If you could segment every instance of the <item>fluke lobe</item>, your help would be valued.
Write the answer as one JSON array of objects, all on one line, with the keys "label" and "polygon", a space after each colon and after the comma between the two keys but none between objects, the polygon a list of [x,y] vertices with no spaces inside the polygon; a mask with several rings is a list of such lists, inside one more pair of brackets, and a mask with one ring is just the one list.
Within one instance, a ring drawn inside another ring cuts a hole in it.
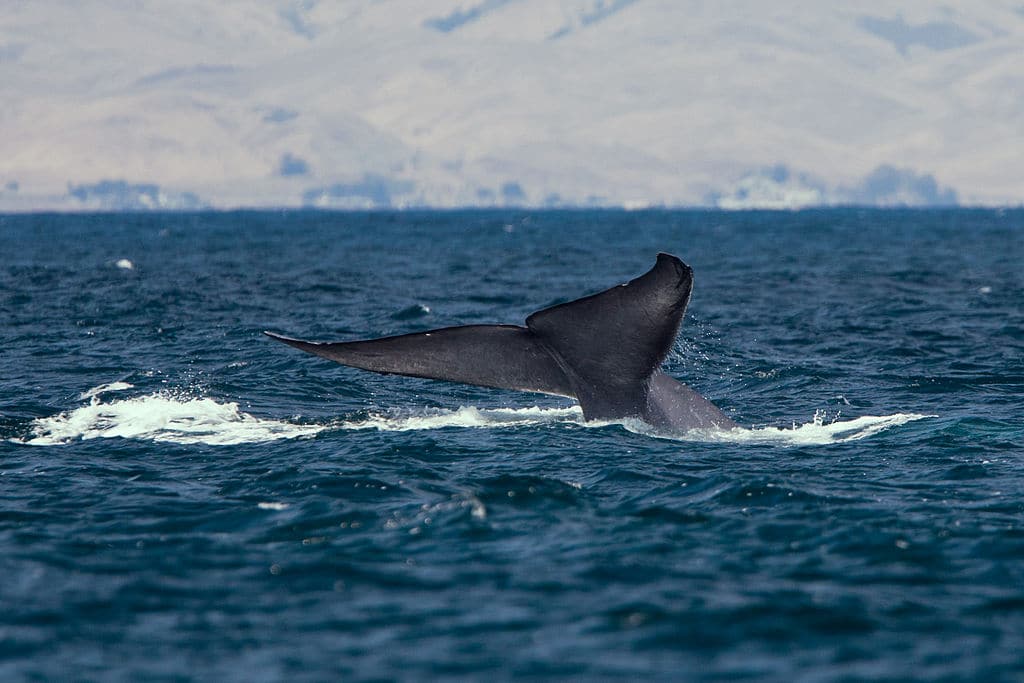
[{"label": "fluke lobe", "polygon": [[301,341],[265,331],[268,336],[302,350],[348,366],[380,373],[404,375],[498,388],[553,394],[577,399],[587,421],[637,418],[660,430],[681,431],[698,428],[731,428],[737,425],[703,396],[659,370],[676,337],[692,291],[692,269],[675,256],[660,252],[653,269],[635,279],[599,293],[538,311],[528,316],[525,327],[510,325],[480,325],[460,326],[371,340],[334,343]]}]

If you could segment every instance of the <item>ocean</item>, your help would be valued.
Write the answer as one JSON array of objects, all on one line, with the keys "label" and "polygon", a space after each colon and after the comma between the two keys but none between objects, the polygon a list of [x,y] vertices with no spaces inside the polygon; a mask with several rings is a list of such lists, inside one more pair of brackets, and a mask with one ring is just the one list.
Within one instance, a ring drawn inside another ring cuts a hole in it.
[{"label": "ocean", "polygon": [[[231,212],[0,215],[0,680],[318,681],[523,679],[713,681],[1024,681],[1024,210],[831,210],[788,212],[645,211]],[[692,302],[665,371],[714,400],[742,429],[668,435],[651,433],[638,423],[588,424],[569,399],[360,372],[300,352],[262,336],[265,329],[307,339],[343,341],[475,323],[520,323],[535,310],[611,287],[647,271],[660,251],[676,254],[696,271]]]}]

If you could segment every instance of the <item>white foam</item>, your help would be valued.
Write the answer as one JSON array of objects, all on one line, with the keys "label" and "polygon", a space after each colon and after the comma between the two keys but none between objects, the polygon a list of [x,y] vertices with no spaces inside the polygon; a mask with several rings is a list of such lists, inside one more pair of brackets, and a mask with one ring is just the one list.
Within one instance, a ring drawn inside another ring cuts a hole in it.
[{"label": "white foam", "polygon": [[479,409],[468,405],[455,410],[435,409],[410,413],[398,413],[372,414],[364,420],[343,423],[343,427],[349,429],[376,429],[382,431],[405,431],[439,429],[448,427],[471,428],[484,428],[524,426],[552,423],[569,423],[584,424],[582,412],[578,406],[559,408],[542,408],[537,406],[517,409]]},{"label": "white foam", "polygon": [[752,428],[714,429],[691,430],[677,435],[658,433],[642,423],[628,423],[624,425],[633,431],[654,437],[685,441],[689,441],[792,446],[825,445],[856,441],[909,422],[938,416],[912,413],[899,413],[882,416],[865,416],[843,421],[837,420],[826,424],[822,413],[816,413],[812,421],[787,428],[769,426]]},{"label": "white foam", "polygon": [[[117,437],[183,444],[233,445],[311,436],[329,427],[321,425],[305,425],[270,419],[257,418],[240,410],[236,403],[219,403],[209,398],[185,398],[161,393],[103,403],[98,395],[123,382],[91,390],[82,395],[91,399],[88,405],[50,417],[35,419],[31,426],[31,436],[22,442],[31,445],[58,445],[80,440]],[[120,385],[117,389],[129,388]]]},{"label": "white foam", "polygon": [[115,266],[121,269],[130,270],[134,269],[134,263],[128,259],[122,258],[115,262]]},{"label": "white foam", "polygon": [[135,386],[126,382],[118,381],[112,383],[101,385],[93,388],[83,393],[79,397],[80,399],[85,400],[90,399],[104,393],[124,390],[133,388]]},{"label": "white foam", "polygon": [[447,428],[501,428],[547,424],[566,423],[595,428],[621,425],[633,432],[665,439],[685,441],[782,445],[789,446],[834,444],[858,440],[909,422],[935,416],[910,413],[899,413],[882,416],[864,416],[844,421],[836,420],[827,424],[823,413],[816,413],[811,422],[786,428],[769,426],[752,428],[714,429],[700,429],[674,434],[657,431],[645,423],[635,420],[619,422],[585,422],[579,406],[560,408],[484,409],[463,406],[456,410],[435,409],[410,413],[373,414],[364,420],[343,422],[338,427],[348,429],[376,429],[382,431],[405,431]]},{"label": "white foam", "polygon": [[590,428],[602,428],[617,424],[639,434],[672,440],[796,446],[835,444],[862,439],[893,427],[932,416],[910,413],[863,417],[827,423],[823,414],[817,413],[811,422],[786,428],[775,427],[693,430],[678,434],[660,432],[639,421],[627,420],[620,423],[598,422],[586,423],[579,406],[482,409],[466,405],[455,410],[433,409],[394,411],[370,415],[362,419],[334,421],[326,424],[303,424],[254,416],[243,411],[233,402],[220,403],[213,399],[182,396],[164,392],[103,402],[101,395],[133,388],[131,384],[119,381],[96,387],[80,395],[89,404],[51,417],[35,419],[30,427],[30,436],[20,442],[32,445],[54,445],[99,438],[123,438],[185,444],[234,445],[313,436],[326,430],[375,430],[393,432],[450,428],[504,428],[559,424],[569,424]]}]

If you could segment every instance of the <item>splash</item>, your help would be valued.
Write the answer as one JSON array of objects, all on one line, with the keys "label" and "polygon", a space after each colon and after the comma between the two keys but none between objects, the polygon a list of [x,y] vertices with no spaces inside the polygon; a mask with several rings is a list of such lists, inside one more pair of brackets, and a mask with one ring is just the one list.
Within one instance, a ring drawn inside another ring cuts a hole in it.
[{"label": "splash", "polygon": [[826,422],[824,413],[818,412],[810,422],[786,428],[768,426],[764,427],[723,429],[698,429],[675,434],[661,432],[638,420],[627,420],[620,422],[585,422],[579,406],[560,408],[542,408],[537,406],[523,409],[480,409],[473,407],[461,407],[456,410],[437,409],[418,412],[374,414],[364,420],[343,422],[339,427],[347,429],[376,429],[382,431],[405,431],[447,428],[501,428],[550,424],[573,424],[589,428],[605,428],[611,426],[621,426],[635,433],[658,438],[691,442],[705,442],[793,446],[833,444],[859,440],[912,421],[936,416],[910,413],[899,413],[882,416],[865,416],[843,421]]},{"label": "splash", "polygon": [[404,413],[396,413],[372,414],[364,420],[346,422],[342,425],[348,429],[376,429],[382,431],[402,431],[425,430],[453,427],[468,428],[497,428],[562,423],[585,425],[582,412],[578,406],[559,408],[548,408],[534,407],[515,409],[482,409],[464,406],[454,410],[437,409]]},{"label": "splash", "polygon": [[101,438],[122,438],[181,444],[234,445],[307,437],[329,430],[372,430],[395,432],[452,428],[510,428],[568,424],[595,429],[619,426],[645,436],[682,441],[795,446],[836,444],[863,439],[888,429],[932,416],[910,413],[863,417],[827,423],[823,414],[817,413],[811,422],[784,428],[770,426],[749,428],[693,430],[678,434],[659,432],[642,422],[631,420],[620,422],[585,422],[579,406],[486,409],[466,406],[455,409],[426,409],[373,413],[357,419],[343,419],[324,424],[305,424],[254,416],[239,409],[238,404],[163,392],[137,397],[104,401],[102,395],[134,388],[131,384],[119,381],[97,387],[81,394],[81,398],[90,402],[76,409],[32,421],[27,437],[17,441],[30,445],[47,446]]},{"label": "splash", "polygon": [[182,444],[234,445],[312,436],[328,428],[321,425],[305,425],[270,419],[262,419],[241,411],[236,403],[219,403],[209,398],[188,398],[166,393],[103,402],[99,396],[103,393],[131,388],[127,383],[118,382],[85,392],[82,397],[91,400],[88,405],[53,416],[34,420],[30,428],[30,435],[20,442],[30,445],[46,446],[100,438],[123,438]]},{"label": "splash", "polygon": [[91,389],[83,393],[78,397],[82,400],[87,400],[105,393],[124,390],[134,388],[134,385],[121,381],[118,381],[98,386]]},{"label": "splash", "polygon": [[836,444],[860,440],[877,434],[888,429],[914,421],[938,416],[912,413],[899,413],[881,416],[863,416],[847,420],[837,420],[826,424],[823,413],[817,412],[811,422],[784,428],[770,426],[747,428],[691,430],[677,435],[658,433],[645,424],[631,421],[624,424],[627,429],[653,437],[684,441],[748,444],[757,445],[802,446]]}]

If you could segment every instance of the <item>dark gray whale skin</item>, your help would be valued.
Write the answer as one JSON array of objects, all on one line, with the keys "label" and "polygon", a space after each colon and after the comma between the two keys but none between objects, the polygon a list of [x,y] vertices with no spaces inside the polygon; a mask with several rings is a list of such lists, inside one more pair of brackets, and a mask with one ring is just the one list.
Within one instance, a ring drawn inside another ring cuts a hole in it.
[{"label": "dark gray whale skin", "polygon": [[577,399],[587,421],[615,421],[630,418],[642,420],[658,430],[674,432],[711,428],[729,429],[738,426],[703,396],[659,370],[674,343],[692,291],[693,269],[674,256],[660,252],[653,269],[635,279],[602,292],[532,313],[527,319],[525,327],[509,325],[480,325],[460,326],[371,340],[333,343],[303,341],[265,331],[271,338],[342,364],[379,373],[403,375],[498,388],[553,394]]}]

